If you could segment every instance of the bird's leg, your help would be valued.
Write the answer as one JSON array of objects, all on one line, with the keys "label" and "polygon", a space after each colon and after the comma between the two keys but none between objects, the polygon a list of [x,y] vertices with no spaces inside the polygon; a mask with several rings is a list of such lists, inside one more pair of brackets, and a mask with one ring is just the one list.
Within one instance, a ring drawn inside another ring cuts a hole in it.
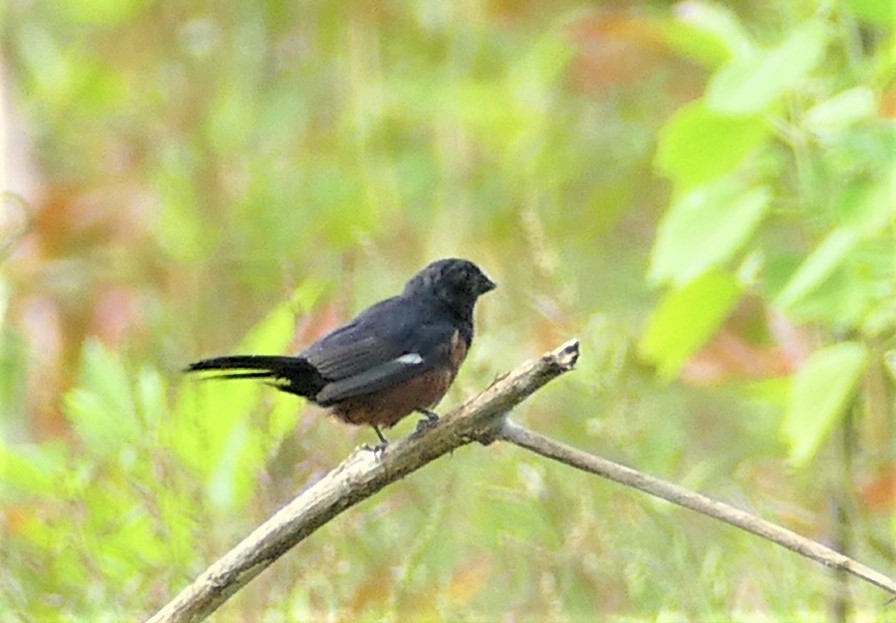
[{"label": "bird's leg", "polygon": [[385,450],[389,444],[388,440],[382,434],[377,425],[371,423],[371,426],[380,440],[380,443],[372,447],[364,443],[365,448],[373,452],[376,459],[380,459],[383,457]]},{"label": "bird's leg", "polygon": [[388,445],[388,441],[383,435],[379,429],[377,425],[373,424],[371,426],[380,440],[383,446]]},{"label": "bird's leg", "polygon": [[425,419],[419,421],[417,425],[417,432],[430,428],[438,422],[439,418],[438,414],[429,409],[423,408],[418,408],[415,410],[425,416]]}]

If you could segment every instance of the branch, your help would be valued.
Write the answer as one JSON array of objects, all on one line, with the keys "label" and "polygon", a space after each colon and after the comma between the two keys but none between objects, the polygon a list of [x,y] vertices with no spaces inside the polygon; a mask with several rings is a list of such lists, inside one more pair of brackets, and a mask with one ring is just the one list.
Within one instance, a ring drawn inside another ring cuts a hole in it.
[{"label": "branch", "polygon": [[777,544],[829,567],[845,571],[896,596],[896,581],[836,551],[784,528],[726,504],[600,457],[588,454],[534,432],[507,420],[498,434],[498,439],[506,441],[578,469],[601,476],[626,486],[631,487],[708,516],[715,518]]},{"label": "branch", "polygon": [[201,621],[277,559],[338,514],[439,457],[473,441],[488,444],[498,438],[584,471],[590,472],[725,522],[780,545],[827,566],[843,570],[896,595],[896,583],[884,575],[816,542],[738,509],[608,460],[581,452],[506,420],[506,413],[550,381],[573,368],[579,355],[579,342],[572,340],[537,360],[526,363],[441,419],[423,434],[414,434],[389,446],[381,459],[377,460],[369,450],[359,449],[326,476],[297,497],[211,566],[152,618],[148,623],[191,622]]},{"label": "branch", "polygon": [[579,355],[579,342],[572,340],[537,360],[525,363],[512,373],[495,381],[490,387],[441,419],[422,434],[416,434],[390,445],[379,461],[370,450],[356,449],[349,458],[275,514],[208,569],[150,619],[148,623],[200,622],[286,552],[340,513],[430,462],[474,440],[486,444],[494,440],[508,412],[548,382],[573,368]]}]

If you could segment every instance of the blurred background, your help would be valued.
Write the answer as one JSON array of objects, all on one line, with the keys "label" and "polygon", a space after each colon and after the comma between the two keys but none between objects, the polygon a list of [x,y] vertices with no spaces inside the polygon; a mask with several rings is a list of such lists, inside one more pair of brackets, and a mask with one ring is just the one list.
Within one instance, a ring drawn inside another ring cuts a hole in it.
[{"label": "blurred background", "polygon": [[[373,435],[332,420],[304,402],[252,383],[192,384],[178,373],[191,360],[224,353],[292,353],[401,286],[429,260],[451,256],[472,258],[500,285],[478,305],[476,342],[441,411],[450,409],[523,361],[576,336],[583,342],[579,368],[521,405],[512,418],[563,441],[716,497],[840,549],[892,577],[896,543],[896,226],[896,13],[886,1],[658,2],[172,2],[165,0],[15,0],[1,5],[0,114],[0,536],[0,617],[6,621],[116,621],[149,616],[253,528]],[[841,621],[894,615],[883,594],[732,528],[504,445],[466,447],[403,480],[320,529],[221,608],[213,621]],[[414,430],[411,417],[388,434],[394,440]]]}]

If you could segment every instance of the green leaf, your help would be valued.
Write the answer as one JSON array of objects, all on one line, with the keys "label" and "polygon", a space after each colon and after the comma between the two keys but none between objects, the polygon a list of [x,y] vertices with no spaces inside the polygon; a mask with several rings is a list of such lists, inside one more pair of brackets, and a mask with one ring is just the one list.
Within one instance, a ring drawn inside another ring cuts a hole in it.
[{"label": "green leaf", "polygon": [[814,353],[807,359],[793,380],[789,407],[781,426],[782,433],[790,448],[790,458],[797,465],[803,465],[814,456],[836,423],[845,412],[854,394],[867,362],[867,349],[863,344],[856,342],[845,342],[825,348]]},{"label": "green leaf", "polygon": [[817,249],[813,251],[801,264],[776,298],[775,302],[777,306],[786,309],[791,307],[814,290],[840,266],[845,258],[855,247],[858,242],[858,236],[852,229],[838,228],[831,232]]},{"label": "green leaf", "polygon": [[167,385],[158,371],[148,366],[143,366],[137,378],[135,390],[139,413],[146,428],[154,430],[159,426],[164,426],[168,414]]},{"label": "green leaf", "polygon": [[[831,283],[840,269],[847,265],[861,245],[867,246],[869,240],[892,221],[896,211],[896,168],[886,167],[884,176],[872,184],[858,185],[839,200],[838,208],[839,216],[843,225],[831,231],[822,242],[797,268],[776,297],[775,304],[791,313],[795,313],[824,286],[831,286],[822,298],[842,300],[836,307],[821,300],[813,301],[812,308],[819,309],[819,303],[828,306],[830,310],[842,309],[842,303],[856,298],[855,283]],[[861,301],[856,301],[861,309]]]},{"label": "green leaf", "polygon": [[[21,492],[52,499],[61,497],[65,489],[65,471],[67,467],[67,446],[60,442],[39,445],[33,444],[25,444],[7,445],[0,443],[0,482]],[[4,494],[4,499],[9,498],[8,494]]]},{"label": "green leaf", "polygon": [[[248,420],[251,413],[258,408],[261,391],[273,391],[259,383],[250,381],[214,382],[195,379],[183,385],[169,425],[165,430],[167,442],[184,462],[203,478],[208,488],[210,500],[220,509],[234,509],[246,500],[263,454],[262,430]],[[269,354],[283,354],[294,337],[296,320],[293,307],[309,305],[318,295],[319,289],[310,285],[300,287],[292,301],[279,305],[255,326],[250,331],[234,352]],[[293,409],[298,407],[293,400]]]},{"label": "green leaf", "polygon": [[139,440],[142,436],[142,428],[138,420],[129,376],[117,354],[110,352],[97,340],[90,340],[84,345],[81,361],[81,372],[78,386],[66,394],[64,401],[64,411],[81,438],[94,451],[112,451],[121,446],[122,442]]},{"label": "green leaf", "polygon": [[237,352],[246,353],[271,354],[279,355],[284,353],[295,335],[295,330],[297,322],[292,302],[279,304],[252,328],[236,348]]},{"label": "green leaf", "polygon": [[275,440],[279,440],[289,433],[294,430],[299,417],[302,411],[302,405],[293,397],[279,392],[272,397],[273,405],[268,418],[268,438]]},{"label": "green leaf", "polygon": [[264,457],[261,432],[247,419],[241,419],[236,423],[218,455],[217,461],[212,467],[207,485],[209,501],[220,510],[235,510],[242,507],[249,499],[258,472]]},{"label": "green leaf", "polygon": [[[164,538],[166,543],[167,559],[166,564],[189,566],[196,562],[200,549],[195,539],[205,540],[209,530],[199,513],[191,513],[188,509],[200,508],[204,501],[198,500],[191,495],[193,491],[182,488],[164,486],[156,488],[156,504],[159,525],[164,526]],[[202,531],[196,527],[200,524],[204,525]]]},{"label": "green leaf", "polygon": [[855,231],[859,235],[865,237],[877,235],[881,229],[892,223],[896,213],[896,163],[892,160],[883,164],[883,175],[872,184],[866,187],[865,192],[858,192],[845,206],[850,209],[844,212],[844,225]]},{"label": "green leaf", "polygon": [[855,258],[849,257],[816,287],[804,295],[787,308],[787,316],[800,323],[820,323],[834,332],[843,332],[853,330],[863,323],[863,318],[880,292],[879,284],[869,281],[866,275],[861,271]]},{"label": "green leaf", "polygon": [[732,117],[716,113],[708,109],[704,100],[698,100],[679,109],[661,130],[657,149],[656,166],[661,173],[675,182],[679,190],[686,190],[727,173],[737,167],[769,134],[768,124],[760,117]]},{"label": "green leaf", "polygon": [[104,577],[109,578],[106,582],[121,582],[148,567],[163,564],[166,559],[166,551],[167,541],[162,538],[151,515],[146,512],[122,512],[115,521],[104,527],[102,545],[94,545],[96,558],[94,562]]},{"label": "green leaf", "polygon": [[719,267],[732,258],[759,225],[769,206],[770,192],[764,186],[744,192],[735,182],[725,179],[716,183],[698,188],[678,199],[665,214],[660,224],[648,274],[650,280],[655,283],[673,282],[678,285],[685,284],[710,269]]},{"label": "green leaf", "polygon": [[717,4],[690,2],[676,5],[676,21],[664,24],[663,32],[669,43],[686,56],[711,67],[716,67],[729,59],[752,55],[755,51],[755,46],[745,28],[734,12],[727,8]]},{"label": "green leaf", "polygon": [[811,131],[820,135],[829,135],[846,129],[858,122],[872,118],[876,113],[877,107],[873,91],[868,86],[860,86],[842,92],[816,105],[807,112],[804,119],[806,127]]},{"label": "green leaf", "polygon": [[669,291],[656,308],[649,320],[639,345],[639,351],[643,357],[657,365],[659,375],[666,380],[673,378],[687,361],[717,330],[729,315],[741,297],[742,289],[734,277],[726,272],[714,271],[702,276],[681,289]]},{"label": "green leaf", "polygon": [[168,425],[161,430],[167,446],[171,447],[183,463],[192,469],[202,478],[209,477],[223,457],[232,436],[242,420],[247,418],[257,401],[262,384],[246,381],[217,382],[190,378],[183,383]]},{"label": "green leaf", "polygon": [[708,87],[707,100],[710,108],[723,113],[735,115],[748,115],[762,112],[787,92],[793,89],[807,77],[823,57],[828,35],[825,26],[819,21],[811,21],[794,30],[778,47],[750,56],[736,58],[714,75]]}]

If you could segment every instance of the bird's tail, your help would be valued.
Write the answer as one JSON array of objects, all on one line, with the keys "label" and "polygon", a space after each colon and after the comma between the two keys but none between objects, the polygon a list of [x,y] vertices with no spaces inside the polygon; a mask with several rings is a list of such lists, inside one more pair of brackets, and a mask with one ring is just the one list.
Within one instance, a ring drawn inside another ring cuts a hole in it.
[{"label": "bird's tail", "polygon": [[282,391],[313,399],[327,382],[313,365],[302,357],[247,355],[238,355],[210,358],[191,363],[183,372],[224,371],[223,373],[209,375],[204,379],[270,379],[270,383]]}]

